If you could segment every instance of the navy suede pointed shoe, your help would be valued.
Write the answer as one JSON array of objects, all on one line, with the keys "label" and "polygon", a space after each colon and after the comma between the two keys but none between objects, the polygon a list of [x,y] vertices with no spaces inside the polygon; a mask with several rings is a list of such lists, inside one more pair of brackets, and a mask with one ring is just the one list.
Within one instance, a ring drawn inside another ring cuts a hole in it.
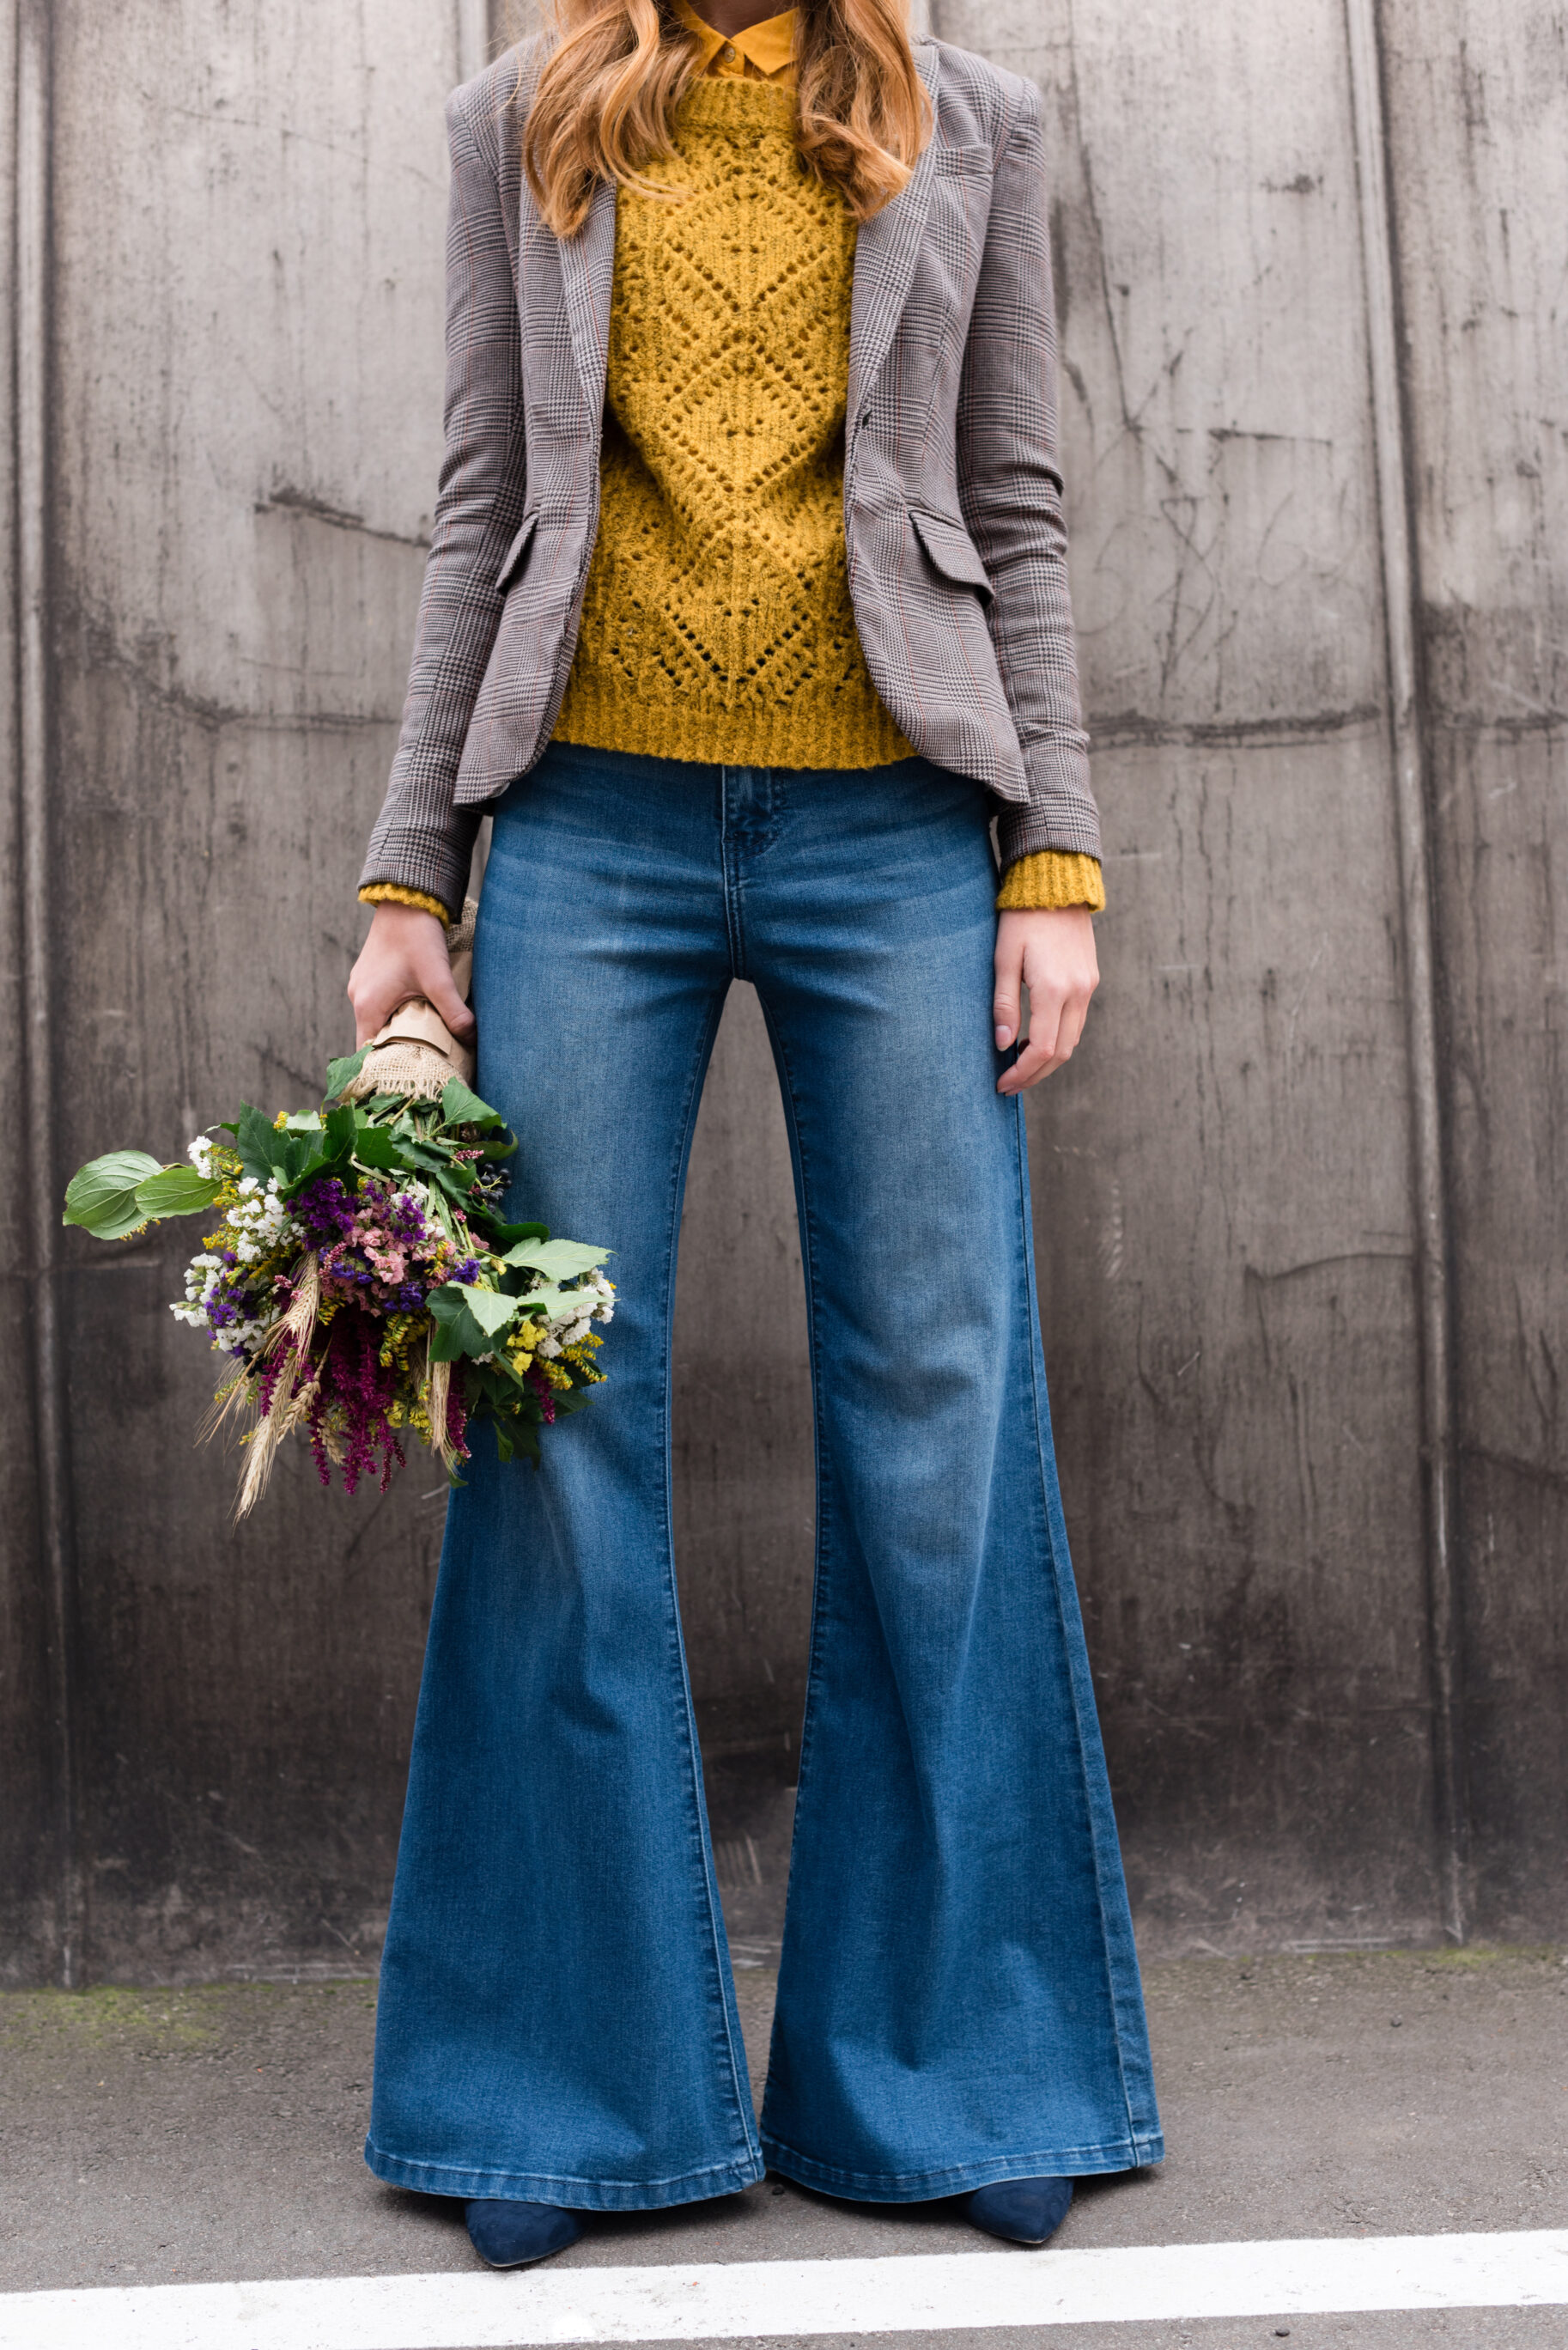
[{"label": "navy suede pointed shoe", "polygon": [[1066,2177],[1002,2181],[972,2192],[966,2204],[967,2216],[975,2226],[997,2237],[1025,2245],[1039,2246],[1048,2241],[1059,2228],[1070,2206],[1073,2193],[1073,2181]]},{"label": "navy suede pointed shoe", "polygon": [[471,2200],[466,2204],[466,2220],[471,2241],[483,2261],[493,2269],[507,2269],[532,2264],[561,2251],[577,2240],[583,2231],[580,2216],[572,2210],[525,2201],[490,2199]]}]

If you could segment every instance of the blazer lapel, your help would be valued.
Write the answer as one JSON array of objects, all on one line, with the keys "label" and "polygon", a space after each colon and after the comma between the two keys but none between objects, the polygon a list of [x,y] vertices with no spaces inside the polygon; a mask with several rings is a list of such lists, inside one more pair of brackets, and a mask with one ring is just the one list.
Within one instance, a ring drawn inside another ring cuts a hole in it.
[{"label": "blazer lapel", "polygon": [[[935,130],[900,195],[858,228],[854,265],[848,362],[847,418],[850,435],[857,430],[862,404],[888,355],[909,293],[923,239],[934,174]],[[916,48],[916,63],[936,114],[940,52],[934,44],[924,42]]]},{"label": "blazer lapel", "polygon": [[616,186],[602,181],[594,192],[587,220],[576,236],[558,241],[563,292],[574,356],[592,412],[597,417],[603,411],[615,255]]}]

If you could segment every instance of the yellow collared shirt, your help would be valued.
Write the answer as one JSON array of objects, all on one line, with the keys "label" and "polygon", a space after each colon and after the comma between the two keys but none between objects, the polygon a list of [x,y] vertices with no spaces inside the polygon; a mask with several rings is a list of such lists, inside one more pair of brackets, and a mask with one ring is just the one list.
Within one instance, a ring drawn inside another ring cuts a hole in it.
[{"label": "yellow collared shirt", "polygon": [[729,39],[705,22],[685,0],[676,0],[676,12],[683,24],[697,36],[701,46],[704,72],[716,78],[742,78],[787,83],[794,78],[794,9],[791,9],[765,19]]}]

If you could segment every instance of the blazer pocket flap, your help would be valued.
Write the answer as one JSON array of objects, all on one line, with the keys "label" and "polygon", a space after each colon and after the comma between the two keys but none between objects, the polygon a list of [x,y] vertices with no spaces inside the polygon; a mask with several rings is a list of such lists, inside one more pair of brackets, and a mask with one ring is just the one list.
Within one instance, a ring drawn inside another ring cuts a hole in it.
[{"label": "blazer pocket flap", "polygon": [[961,522],[910,508],[910,519],[918,539],[935,569],[951,583],[977,589],[988,602],[994,599],[994,591],[978,552]]},{"label": "blazer pocket flap", "polygon": [[532,514],[525,517],[509,546],[495,580],[496,593],[504,595],[515,581],[537,523],[537,514]]},{"label": "blazer pocket flap", "polygon": [[995,157],[990,145],[938,145],[931,150],[931,166],[936,175],[991,180],[995,176]]}]

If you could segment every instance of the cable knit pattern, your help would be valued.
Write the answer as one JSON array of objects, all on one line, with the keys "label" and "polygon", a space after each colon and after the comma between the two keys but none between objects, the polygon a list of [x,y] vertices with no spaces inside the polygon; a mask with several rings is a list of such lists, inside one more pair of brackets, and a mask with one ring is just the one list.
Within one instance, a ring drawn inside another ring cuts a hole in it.
[{"label": "cable knit pattern", "polygon": [[720,764],[813,768],[873,766],[912,754],[876,695],[857,633],[846,568],[843,514],[844,433],[856,224],[841,199],[804,169],[794,148],[793,94],[784,86],[734,78],[701,79],[681,106],[675,156],[649,167],[653,181],[692,192],[683,202],[619,192],[601,476],[601,518],[576,653],[555,735],[570,743]]}]

